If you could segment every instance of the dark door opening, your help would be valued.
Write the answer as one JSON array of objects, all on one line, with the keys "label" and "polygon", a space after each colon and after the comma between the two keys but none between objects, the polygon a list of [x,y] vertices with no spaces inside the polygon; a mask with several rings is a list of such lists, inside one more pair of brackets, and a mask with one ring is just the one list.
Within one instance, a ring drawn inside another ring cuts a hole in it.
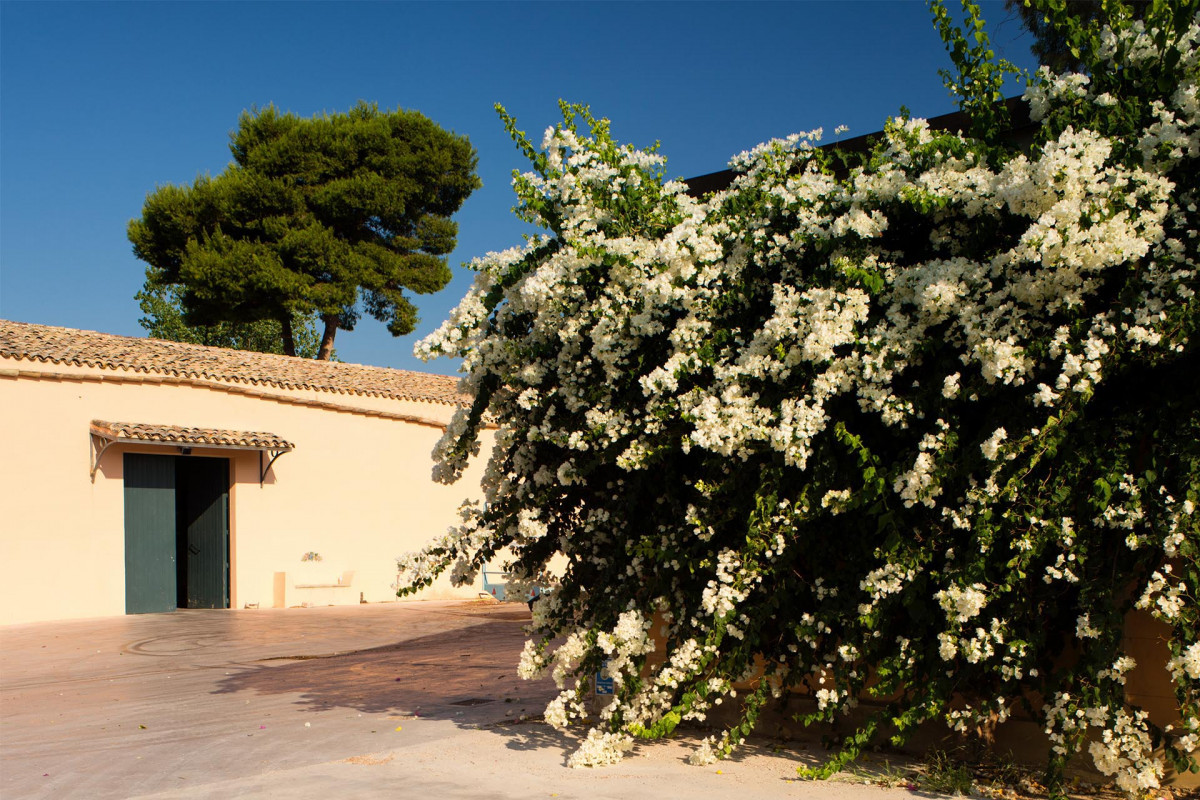
[{"label": "dark door opening", "polygon": [[124,454],[125,493],[126,613],[168,612],[178,608],[227,608],[229,604],[229,459],[138,454]]},{"label": "dark door opening", "polygon": [[180,608],[228,608],[228,509],[229,459],[178,457],[176,463],[176,477],[177,551],[180,555],[177,562],[177,601]]}]

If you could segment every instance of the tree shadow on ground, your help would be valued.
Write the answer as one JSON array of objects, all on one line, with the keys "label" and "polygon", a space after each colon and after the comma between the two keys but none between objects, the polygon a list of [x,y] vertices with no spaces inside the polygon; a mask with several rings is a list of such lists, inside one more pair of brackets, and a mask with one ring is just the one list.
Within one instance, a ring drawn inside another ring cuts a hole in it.
[{"label": "tree shadow on ground", "polygon": [[586,732],[586,728],[579,726],[563,731],[557,730],[544,721],[539,715],[533,719],[497,722],[480,727],[501,737],[506,748],[515,751],[543,751],[555,749],[561,752],[564,767],[570,754],[576,750]]},{"label": "tree shadow on ground", "polygon": [[529,614],[492,614],[483,622],[468,627],[363,650],[328,655],[265,659],[218,682],[215,695],[251,691],[263,695],[297,695],[298,703],[316,712],[344,707],[366,713],[384,713],[454,720],[475,725],[540,713],[557,691],[550,680],[526,681],[518,677],[516,669],[526,637],[523,628]]},{"label": "tree shadow on ground", "polygon": [[[362,650],[318,656],[277,657],[258,661],[218,682],[214,695],[252,692],[267,696],[290,696],[296,704],[313,711],[352,709],[362,713],[447,720],[465,727],[489,731],[503,738],[506,749],[522,751],[558,749],[564,761],[576,750],[591,725],[580,723],[561,733],[542,721],[541,714],[558,692],[550,678],[529,682],[518,677],[516,669],[527,636],[523,629],[529,618],[523,607],[478,609],[482,622],[467,627]],[[736,763],[766,756],[794,760],[796,766],[813,766],[821,762],[820,746],[757,737],[736,750],[727,760]],[[682,726],[668,742],[638,742],[637,750],[668,748],[671,758],[682,761],[712,730],[695,726]]]}]

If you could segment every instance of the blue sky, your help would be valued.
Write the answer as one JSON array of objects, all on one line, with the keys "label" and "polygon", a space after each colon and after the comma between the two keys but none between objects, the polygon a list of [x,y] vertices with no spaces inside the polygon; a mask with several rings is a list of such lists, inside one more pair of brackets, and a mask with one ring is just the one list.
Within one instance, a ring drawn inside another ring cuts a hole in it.
[{"label": "blue sky", "polygon": [[[659,139],[672,177],[687,177],[723,169],[729,157],[767,139],[817,127],[850,126],[848,137],[875,131],[904,104],[917,116],[935,116],[955,109],[936,71],[950,64],[922,2],[914,0],[818,2],[422,3],[34,2],[0,1],[0,318],[142,336],[135,294],[143,283],[145,265],[134,258],[124,232],[155,185],[191,182],[199,173],[220,173],[229,162],[228,135],[242,110],[271,103],[303,116],[347,110],[359,100],[419,110],[443,126],[468,136],[479,152],[480,188],[456,217],[460,227],[452,284],[435,295],[415,297],[423,318],[416,334],[396,339],[369,316],[336,340],[344,361],[451,373],[452,362],[421,363],[411,356],[413,342],[438,324],[470,285],[471,274],[460,263],[519,243],[523,227],[512,216],[511,172],[525,167],[491,107],[500,101],[535,139],[558,118],[557,99],[590,104],[594,113],[611,119],[616,137],[643,147]],[[1032,70],[1027,38],[999,2],[983,2],[997,52]]]}]

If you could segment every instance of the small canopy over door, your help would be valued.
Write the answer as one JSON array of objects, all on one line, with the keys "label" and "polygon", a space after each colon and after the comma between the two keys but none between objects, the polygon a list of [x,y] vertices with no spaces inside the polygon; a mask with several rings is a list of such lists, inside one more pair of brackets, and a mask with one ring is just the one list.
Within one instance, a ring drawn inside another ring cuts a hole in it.
[{"label": "small canopy over door", "polygon": [[191,455],[193,449],[258,451],[261,482],[279,457],[295,448],[293,444],[271,433],[92,420],[90,431],[93,446],[92,479],[97,475],[104,453],[115,444],[161,447],[162,453],[124,453],[126,613],[170,612],[178,608],[228,608],[230,603],[230,515],[229,492],[232,478],[230,458]]}]

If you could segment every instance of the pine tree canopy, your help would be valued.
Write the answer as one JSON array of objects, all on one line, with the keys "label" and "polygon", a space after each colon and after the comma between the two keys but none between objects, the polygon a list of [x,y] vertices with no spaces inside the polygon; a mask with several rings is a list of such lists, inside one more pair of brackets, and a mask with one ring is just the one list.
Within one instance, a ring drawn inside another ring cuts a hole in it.
[{"label": "pine tree canopy", "polygon": [[220,176],[199,176],[191,186],[162,185],[148,195],[141,218],[131,221],[128,232],[136,256],[148,263],[147,287],[177,285],[187,325],[279,320],[286,352],[292,353],[291,320],[295,313],[318,315],[326,325],[319,358],[329,355],[337,329],[353,329],[362,308],[385,324],[394,336],[412,332],[418,313],[404,292],[431,293],[443,288],[452,276],[445,258],[455,246],[458,225],[450,219],[480,182],[475,173],[477,155],[466,137],[446,131],[417,111],[381,111],[376,104],[361,102],[346,114],[322,114],[308,120],[270,107],[243,113],[229,143],[234,160]]}]

